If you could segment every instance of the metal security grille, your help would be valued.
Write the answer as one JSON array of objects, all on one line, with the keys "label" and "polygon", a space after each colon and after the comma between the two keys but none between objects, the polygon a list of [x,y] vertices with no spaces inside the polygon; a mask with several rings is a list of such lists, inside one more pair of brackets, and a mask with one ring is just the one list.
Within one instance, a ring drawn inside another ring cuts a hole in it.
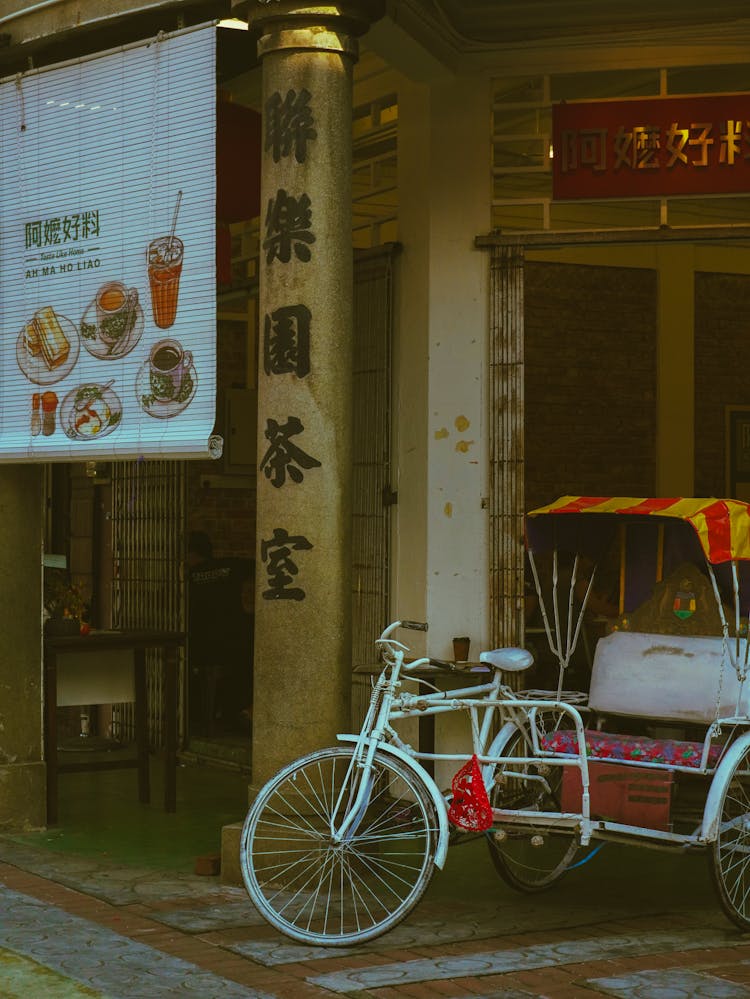
[{"label": "metal security grille", "polygon": [[[524,484],[524,368],[523,247],[493,247],[491,262],[490,400],[490,545],[491,549],[490,590],[491,639],[497,647],[523,644],[524,551],[523,546]],[[510,683],[518,677],[505,677]]]},{"label": "metal security grille", "polygon": [[[185,507],[185,465],[177,461],[141,461],[113,463],[113,488],[113,627],[118,628],[158,628],[183,630],[185,626],[185,592],[183,575]],[[146,659],[150,742],[159,748],[163,743],[162,694],[162,675],[156,650],[148,650]],[[133,705],[127,704],[116,707],[114,720],[120,724],[120,734],[128,738],[134,735]],[[179,723],[182,728],[183,670],[181,663],[179,690]]]},{"label": "metal security grille", "polygon": [[[390,507],[396,499],[391,490],[391,399],[392,265],[395,246],[391,245],[360,253],[355,256],[354,307],[353,519],[352,594],[353,640],[352,659],[354,667],[372,663],[377,659],[373,642],[389,619],[390,536]],[[353,721],[362,717],[369,697],[369,678],[355,674],[353,684]]]}]

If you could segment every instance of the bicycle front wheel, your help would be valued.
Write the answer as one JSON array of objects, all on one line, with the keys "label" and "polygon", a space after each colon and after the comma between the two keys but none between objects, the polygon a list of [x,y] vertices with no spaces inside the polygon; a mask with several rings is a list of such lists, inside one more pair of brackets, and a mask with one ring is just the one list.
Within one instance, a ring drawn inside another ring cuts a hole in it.
[{"label": "bicycle front wheel", "polygon": [[243,877],[250,898],[269,923],[295,940],[322,945],[346,945],[370,940],[392,928],[410,912],[426,890],[433,872],[438,821],[432,797],[418,775],[397,759],[377,751],[367,781],[367,794],[346,837],[339,843],[331,834],[332,825],[338,828],[356,796],[363,769],[353,763],[353,748],[343,746],[317,751],[285,767],[263,787],[247,815],[241,837],[240,860]]}]

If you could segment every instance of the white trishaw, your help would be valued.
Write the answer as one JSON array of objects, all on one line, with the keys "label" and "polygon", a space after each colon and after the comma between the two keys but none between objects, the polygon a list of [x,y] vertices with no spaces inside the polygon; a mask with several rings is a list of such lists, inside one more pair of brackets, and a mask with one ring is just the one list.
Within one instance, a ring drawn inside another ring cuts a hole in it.
[{"label": "white trishaw", "polygon": [[[750,718],[748,714],[748,613],[750,609],[750,505],[733,500],[566,497],[527,516],[527,552],[538,602],[539,626],[556,661],[557,683],[550,689],[514,689],[533,662],[528,650],[513,648],[483,652],[471,677],[451,663],[426,657],[408,660],[408,649],[393,636],[398,628],[426,629],[426,625],[402,620],[387,627],[377,642],[384,661],[360,735],[341,735],[340,745],[313,753],[285,767],[263,787],[248,812],[241,838],[241,866],[249,896],[270,924],[297,940],[324,945],[349,945],[374,938],[406,917],[424,893],[435,866],[443,867],[449,843],[483,833],[497,871],[514,888],[531,893],[547,888],[591,853],[597,840],[613,840],[673,851],[706,850],[723,910],[741,929],[750,929]],[[422,752],[404,740],[402,720],[463,711],[470,731],[464,753]],[[450,790],[441,791],[421,762],[448,759],[461,766]],[[428,667],[452,670],[459,686],[441,690],[419,671]],[[576,656],[590,672],[590,683],[569,691],[565,679]],[[604,595],[614,609],[609,617],[591,612]]]}]

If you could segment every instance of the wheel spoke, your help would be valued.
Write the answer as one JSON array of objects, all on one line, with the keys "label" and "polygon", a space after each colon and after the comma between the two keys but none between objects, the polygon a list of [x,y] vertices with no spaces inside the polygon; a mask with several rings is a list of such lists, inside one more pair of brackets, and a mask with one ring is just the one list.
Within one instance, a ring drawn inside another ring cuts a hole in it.
[{"label": "wheel spoke", "polygon": [[[560,788],[562,784],[562,769],[554,766],[550,775],[546,777],[547,789],[541,783],[530,742],[524,731],[513,732],[497,754],[503,758],[496,766],[490,796],[491,806],[499,813],[519,810],[539,812],[540,824],[505,828],[505,839],[500,843],[488,837],[488,844],[492,860],[499,874],[514,888],[521,891],[534,892],[550,886],[565,873],[578,848],[575,833],[562,831],[554,835],[544,827],[543,816],[546,811],[560,812]],[[531,837],[535,835],[542,836],[542,845],[531,846]],[[527,762],[518,762],[519,757],[526,758]]]},{"label": "wheel spoke", "polygon": [[[375,879],[385,887],[393,894],[398,897],[398,893],[389,881],[376,870],[376,864],[373,858],[363,855],[357,855],[363,866],[369,870],[374,875]],[[390,869],[385,861],[380,860],[379,865],[385,874],[389,874],[406,887],[410,887],[411,883],[409,879],[398,875],[394,870]],[[414,868],[408,868],[403,864],[405,870],[406,869],[414,871]]]},{"label": "wheel spoke", "polygon": [[[351,766],[354,752],[346,746],[315,753],[286,769],[261,790],[245,822],[241,860],[243,876],[251,898],[268,921],[295,939],[319,943],[348,943],[376,937],[405,916],[422,895],[433,871],[435,834],[438,827],[433,801],[417,775],[399,761],[376,752],[372,772]],[[364,790],[366,795],[357,806],[351,837],[338,842],[331,835],[331,815],[339,828]]]},{"label": "wheel spoke", "polygon": [[360,917],[360,910],[357,904],[358,899],[362,909],[366,912],[368,917],[370,926],[375,924],[376,920],[369,907],[365,898],[360,891],[357,884],[357,875],[352,866],[350,858],[347,855],[345,865],[342,861],[342,867],[345,866],[347,874],[349,888],[351,892],[353,909],[356,925],[358,930],[362,929]]},{"label": "wheel spoke", "polygon": [[727,916],[743,929],[750,929],[750,752],[746,749],[736,764],[728,782],[720,807],[718,835],[713,847],[713,874],[720,902]]},{"label": "wheel spoke", "polygon": [[325,931],[327,924],[328,909],[332,892],[333,877],[335,869],[335,857],[329,853],[323,865],[316,890],[310,901],[310,915],[308,919],[307,926],[308,931],[310,930],[313,918],[325,877],[325,866],[330,862],[330,872],[328,878],[328,893],[327,897],[328,901],[325,908],[325,914],[323,932]]}]

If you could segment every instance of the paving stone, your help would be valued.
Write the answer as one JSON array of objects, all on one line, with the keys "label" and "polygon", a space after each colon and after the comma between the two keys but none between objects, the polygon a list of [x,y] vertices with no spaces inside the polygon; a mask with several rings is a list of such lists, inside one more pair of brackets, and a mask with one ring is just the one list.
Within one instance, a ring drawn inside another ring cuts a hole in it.
[{"label": "paving stone", "polygon": [[0,894],[0,947],[30,959],[75,983],[98,990],[111,999],[174,999],[191,996],[201,999],[272,999],[272,994],[251,989],[201,969],[183,959],[167,955],[101,927],[78,916],[71,915],[6,887]]},{"label": "paving stone", "polygon": [[31,959],[0,947],[0,979],[3,999],[108,999],[101,992],[73,981]]},{"label": "paving stone", "polygon": [[[148,914],[150,918],[189,933],[201,933],[219,930],[226,930],[244,927],[267,926],[266,922],[250,901],[225,902],[213,905],[190,908],[182,908],[165,911],[153,911]],[[295,962],[301,958],[294,957]]]},{"label": "paving stone", "polygon": [[6,838],[0,838],[0,860],[55,882],[115,905],[122,905],[152,900],[195,898],[205,900],[213,895],[217,898],[224,898],[225,890],[217,881],[215,885],[210,884],[211,879],[194,875],[174,873],[167,875],[160,871],[130,867],[117,868],[107,859],[100,860],[57,854],[49,850],[18,844]]},{"label": "paving stone", "polygon": [[478,994],[479,993],[472,993],[472,999],[531,999],[533,994],[528,992],[523,992],[515,990],[500,989],[502,990]]},{"label": "paving stone", "polygon": [[668,970],[645,971],[620,977],[592,979],[588,983],[606,994],[624,999],[747,999],[748,991],[746,986],[728,982],[709,974],[673,968]]},{"label": "paving stone", "polygon": [[[263,922],[243,889],[219,884],[212,878],[117,865],[110,857],[83,858],[34,847],[0,836],[0,945],[20,973],[45,972],[60,987],[48,999],[173,999],[193,995],[198,999],[235,999],[274,995],[282,999],[323,999],[334,991],[368,999],[416,992],[453,999],[516,999],[632,995],[641,999],[750,995],[742,981],[741,959],[750,957],[749,938],[730,927],[716,905],[710,885],[682,875],[689,865],[677,866],[668,890],[642,889],[643,879],[620,879],[620,891],[604,892],[598,876],[582,891],[585,875],[576,872],[545,896],[518,897],[495,879],[488,866],[475,864],[473,880],[461,873],[449,891],[437,880],[419,907],[398,927],[370,943],[349,948],[308,947],[285,938]],[[25,907],[7,910],[9,892],[2,892],[2,879],[27,901]],[[693,992],[664,993],[664,982],[675,984],[678,971]],[[31,986],[16,990],[19,999],[47,999],[47,994]],[[553,982],[555,966],[563,967],[573,986]],[[0,998],[18,999],[3,980],[0,962]],[[618,876],[617,864],[610,863],[610,875]],[[615,990],[606,992],[597,982],[605,982]],[[628,992],[616,991],[624,980]],[[10,926],[18,935],[4,936]],[[724,993],[722,987],[745,990]]]},{"label": "paving stone", "polygon": [[337,992],[402,985],[406,983],[504,973],[627,956],[643,956],[651,953],[678,952],[709,947],[722,947],[743,944],[743,940],[727,931],[689,931],[673,932],[667,931],[586,939],[456,956],[382,965],[378,967],[310,977],[309,982]]},{"label": "paving stone", "polygon": [[[421,908],[386,934],[367,943],[335,949],[335,953],[341,956],[394,949],[440,947],[445,954],[446,948],[468,941],[517,935],[532,928],[537,933],[563,929],[566,940],[574,935],[589,936],[595,927],[604,926],[615,911],[609,907],[596,908],[583,905],[574,912],[549,913],[549,905],[546,919],[539,903],[526,906],[522,916],[511,912],[504,906],[464,911],[456,918],[433,919],[421,918]],[[279,933],[272,938],[257,940],[241,940],[226,944],[232,950],[268,966],[304,961],[324,960],[332,955],[332,948],[291,942]],[[226,922],[222,926],[219,906],[216,919],[211,928],[231,928],[240,924],[232,921],[232,912],[228,909]],[[179,914],[153,915],[170,924],[185,929],[189,927],[180,923]],[[200,920],[199,910],[195,910],[196,926]],[[266,922],[258,915],[255,925]]]}]

